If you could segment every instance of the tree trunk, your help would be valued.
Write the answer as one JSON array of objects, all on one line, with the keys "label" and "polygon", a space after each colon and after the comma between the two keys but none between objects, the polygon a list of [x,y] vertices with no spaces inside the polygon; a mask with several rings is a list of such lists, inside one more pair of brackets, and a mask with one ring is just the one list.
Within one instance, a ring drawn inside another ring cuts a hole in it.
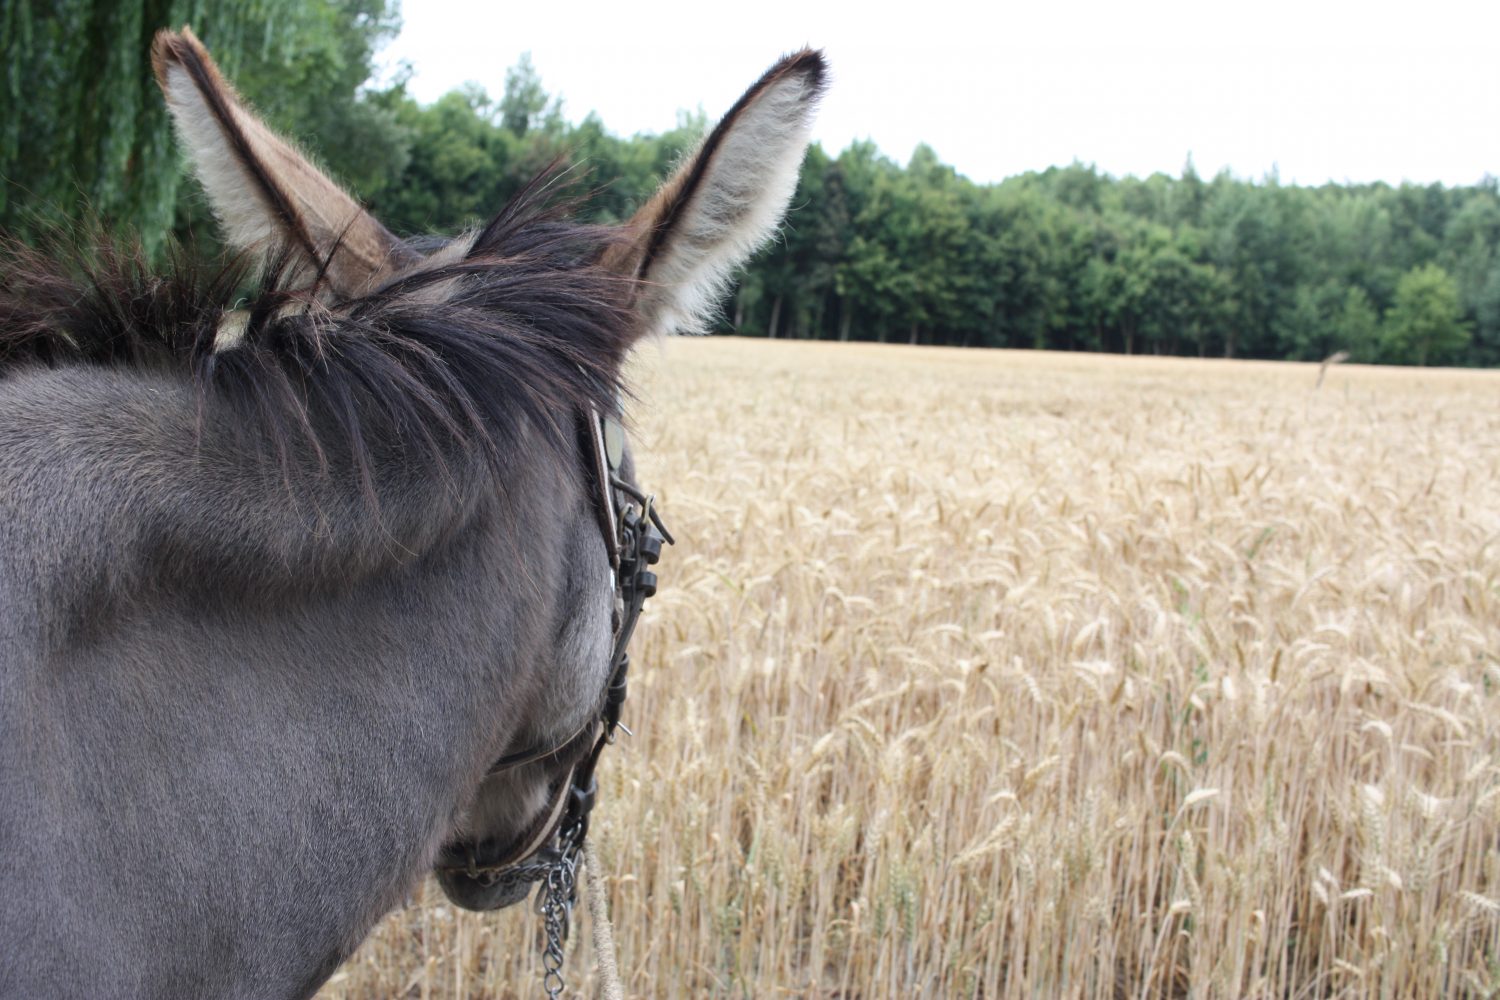
[{"label": "tree trunk", "polygon": [[913,323],[910,328],[910,335],[909,344],[914,345],[918,344],[918,338],[919,328],[917,324]]},{"label": "tree trunk", "polygon": [[849,342],[852,323],[852,309],[847,298],[840,300],[840,312],[839,341],[844,342]]},{"label": "tree trunk", "polygon": [[768,335],[770,339],[775,339],[777,336],[783,300],[782,296],[778,294],[774,299],[773,306],[769,323],[769,331]]}]

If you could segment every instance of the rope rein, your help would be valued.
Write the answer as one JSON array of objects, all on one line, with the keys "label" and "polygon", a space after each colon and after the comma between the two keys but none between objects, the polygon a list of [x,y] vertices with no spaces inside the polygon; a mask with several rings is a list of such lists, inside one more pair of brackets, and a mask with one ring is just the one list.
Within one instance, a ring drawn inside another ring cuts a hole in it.
[{"label": "rope rein", "polygon": [[612,925],[609,917],[604,875],[594,843],[587,840],[584,845],[584,859],[588,884],[587,892],[598,975],[598,995],[601,1000],[625,1000],[619,976]]}]

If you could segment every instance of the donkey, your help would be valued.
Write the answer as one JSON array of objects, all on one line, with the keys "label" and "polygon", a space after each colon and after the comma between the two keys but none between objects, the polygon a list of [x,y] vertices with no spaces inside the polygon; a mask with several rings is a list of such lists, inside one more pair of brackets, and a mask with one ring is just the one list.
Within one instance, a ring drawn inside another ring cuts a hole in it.
[{"label": "donkey", "polygon": [[632,555],[650,562],[648,514],[618,429],[621,365],[642,336],[698,328],[732,272],[777,226],[792,192],[826,73],[820,53],[802,50],[770,68],[624,227],[579,225],[551,203],[544,176],[476,232],[450,240],[400,241],[249,111],[189,30],[157,35],[152,60],[179,136],[235,255],[228,265],[176,265],[161,275],[112,242],[69,260],[11,245],[0,265],[0,879],[0,997],[300,997],[311,996],[376,923],[433,869],[455,903],[479,910],[515,903],[528,886],[485,875],[559,850],[560,814],[576,815],[623,682],[618,528],[646,539]]}]

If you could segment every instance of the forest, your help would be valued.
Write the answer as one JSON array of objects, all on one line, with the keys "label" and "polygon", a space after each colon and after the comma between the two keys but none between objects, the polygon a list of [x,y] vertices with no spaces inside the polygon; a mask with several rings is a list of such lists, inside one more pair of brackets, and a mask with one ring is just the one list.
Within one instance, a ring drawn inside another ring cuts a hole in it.
[{"label": "forest", "polygon": [[[865,141],[836,152],[812,146],[782,235],[747,268],[719,326],[743,335],[1087,351],[1317,360],[1342,351],[1355,361],[1421,365],[1500,366],[1500,183],[1491,175],[1466,188],[1434,184],[1282,185],[1277,178],[1200,177],[1189,158],[1178,176],[1112,177],[1083,162],[1031,172],[994,184],[974,184],[921,145],[903,165]],[[580,166],[571,175],[593,193],[586,212],[605,222],[626,217],[709,124],[702,111],[679,113],[678,127],[661,135],[618,136],[593,114],[573,124],[527,57],[511,68],[500,96],[469,85],[424,106],[408,93],[409,70],[374,77],[377,52],[400,27],[396,0],[53,0],[0,0],[6,78],[0,133],[0,229],[23,241],[80,221],[138,231],[153,253],[164,253],[168,237],[200,248],[212,245],[211,222],[202,197],[182,169],[150,71],[148,45],[157,28],[191,23],[250,102],[315,156],[396,232],[456,231],[494,212],[533,175],[561,157]]]}]

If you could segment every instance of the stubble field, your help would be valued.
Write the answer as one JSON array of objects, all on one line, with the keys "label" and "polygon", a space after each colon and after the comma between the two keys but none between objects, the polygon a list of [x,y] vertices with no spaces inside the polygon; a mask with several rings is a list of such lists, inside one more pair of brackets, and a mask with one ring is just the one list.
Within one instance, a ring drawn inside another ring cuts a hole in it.
[{"label": "stubble field", "polygon": [[[646,348],[636,377],[635,444],[643,483],[657,494],[680,544],[663,558],[663,587],[637,634],[626,720],[636,731],[605,756],[594,836],[605,865],[626,992],[637,997],[1479,997],[1500,995],[1500,374],[1333,367],[1319,389],[1317,366],[706,339]],[[539,919],[523,908],[488,916],[455,912],[430,882],[421,899],[389,917],[320,995],[327,998],[540,996]],[[568,967],[570,994],[593,990],[588,920],[580,907]]]}]

